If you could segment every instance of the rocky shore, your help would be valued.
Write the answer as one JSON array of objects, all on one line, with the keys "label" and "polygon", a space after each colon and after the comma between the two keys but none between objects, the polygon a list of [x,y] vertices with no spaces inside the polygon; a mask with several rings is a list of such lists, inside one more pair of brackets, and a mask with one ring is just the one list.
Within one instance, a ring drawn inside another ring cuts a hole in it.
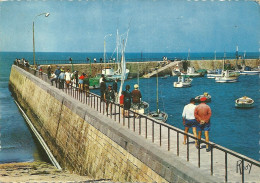
[{"label": "rocky shore", "polygon": [[37,161],[38,162],[28,162],[18,163],[0,164],[0,182],[54,182],[97,182],[101,181],[103,182],[106,180],[95,180],[88,176],[81,176],[70,172],[66,170],[59,170],[51,164],[45,162],[41,162]]}]

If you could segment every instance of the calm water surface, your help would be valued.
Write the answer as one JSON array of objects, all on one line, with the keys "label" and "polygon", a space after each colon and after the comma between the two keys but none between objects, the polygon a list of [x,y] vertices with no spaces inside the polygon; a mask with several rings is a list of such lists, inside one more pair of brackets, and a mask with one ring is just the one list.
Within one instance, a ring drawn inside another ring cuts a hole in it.
[{"label": "calm water surface", "polygon": [[[169,116],[167,123],[177,127],[183,129],[181,114],[184,106],[189,102],[190,98],[208,92],[212,97],[212,102],[209,104],[212,109],[210,140],[216,143],[259,161],[259,132],[260,128],[259,115],[259,108],[260,104],[259,97],[259,76],[240,76],[238,83],[215,83],[213,79],[201,78],[194,78],[191,88],[173,88],[173,82],[177,81],[177,77],[170,77],[166,79],[159,78],[159,109],[167,112]],[[13,100],[8,89],[8,85],[11,65],[15,58],[24,58],[32,60],[32,53],[18,53],[0,53],[0,132],[1,138],[0,163],[9,162],[31,161],[43,158],[40,153],[41,151],[33,138],[25,122]],[[150,106],[150,110],[156,109],[156,77],[149,79],[139,79],[140,89],[143,95],[143,100],[149,102]],[[82,53],[38,53],[35,57],[43,59],[67,59],[71,57],[84,60],[89,55]],[[250,109],[239,109],[235,108],[235,100],[245,95],[255,99],[255,107]],[[130,84],[132,90],[134,84],[138,82],[136,78],[125,82],[125,85]],[[140,54],[131,54],[132,57],[140,58]],[[166,55],[164,54],[151,55],[151,57]],[[92,91],[99,94],[99,90]],[[93,52],[91,55],[96,55]],[[186,53],[182,55],[185,57]]]}]

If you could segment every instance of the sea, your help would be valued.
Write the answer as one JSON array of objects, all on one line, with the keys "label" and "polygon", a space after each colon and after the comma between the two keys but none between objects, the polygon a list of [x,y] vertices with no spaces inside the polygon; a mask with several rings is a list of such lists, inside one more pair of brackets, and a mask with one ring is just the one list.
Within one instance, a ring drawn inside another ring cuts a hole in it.
[{"label": "sea", "polygon": [[[241,75],[238,82],[234,83],[217,83],[212,79],[207,79],[206,77],[194,78],[191,87],[187,88],[173,88],[173,82],[177,81],[177,77],[158,78],[159,88],[159,109],[166,112],[169,116],[167,122],[169,124],[184,130],[182,122],[182,115],[183,107],[189,103],[190,98],[195,97],[207,91],[212,97],[212,101],[208,104],[212,110],[210,137],[210,141],[259,161],[260,159],[260,122],[259,118],[260,113],[259,82],[259,75],[248,76],[246,75]],[[15,103],[8,87],[11,66],[16,58],[24,58],[33,64],[33,53],[29,52],[0,52],[0,163],[37,161],[36,160],[47,161],[47,158],[41,147],[27,125],[23,117]],[[158,61],[165,57],[171,60],[180,59],[200,60],[215,59],[222,59],[224,55],[230,59],[235,59],[237,55],[247,56],[245,58],[259,58],[259,52],[243,53],[237,53],[232,53],[136,53],[126,53],[126,62],[139,61]],[[36,63],[41,64],[69,63],[71,57],[74,63],[86,63],[86,58],[89,58],[92,62],[95,57],[99,63],[99,59],[103,57],[103,53],[86,53],[36,52]],[[129,84],[133,90],[134,84],[138,84],[142,94],[142,100],[147,101],[150,105],[151,112],[157,108],[156,101],[156,77],[148,79],[130,79],[125,81],[124,85]],[[254,108],[246,109],[235,108],[235,100],[243,96],[247,96],[255,100]],[[107,53],[107,58],[113,58],[116,56],[112,53]],[[100,94],[99,90],[95,88],[92,92]]]}]

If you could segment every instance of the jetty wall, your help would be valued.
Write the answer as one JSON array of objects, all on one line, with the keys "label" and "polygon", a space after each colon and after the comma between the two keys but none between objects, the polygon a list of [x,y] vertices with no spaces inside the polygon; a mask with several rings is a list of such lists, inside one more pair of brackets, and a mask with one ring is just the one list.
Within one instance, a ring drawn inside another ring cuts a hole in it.
[{"label": "jetty wall", "polygon": [[[130,72],[129,75],[130,78],[136,78],[138,75],[138,71],[139,73],[139,77],[141,77],[146,74],[153,71],[155,67],[162,67],[170,62],[166,61],[146,61],[144,62],[127,62],[126,64],[127,70],[128,68]],[[92,63],[91,65],[89,64],[74,64],[73,66],[74,70],[80,71],[79,72],[79,74],[83,73],[83,72],[88,74],[89,75],[94,76],[97,74],[101,73],[102,69],[106,67],[110,67],[114,69],[115,70],[117,70],[118,66],[118,64],[110,63]],[[223,60],[189,60],[191,61],[187,61],[187,66],[190,66],[195,68],[195,70],[204,69],[210,70],[217,69],[221,69],[223,66]],[[245,65],[249,66],[253,68],[260,66],[260,60],[258,59],[245,59]],[[234,66],[237,62],[238,65],[242,65],[242,60],[240,59],[237,61],[233,59],[230,59],[225,61],[225,63],[229,63]],[[170,67],[166,69],[159,73],[159,77],[167,74],[171,75],[173,67]],[[60,66],[64,66],[65,70],[68,69],[72,70],[71,69],[71,64],[57,64]],[[42,65],[44,72],[47,72],[47,65]],[[56,65],[52,64],[54,65],[51,65],[52,70],[55,71],[56,67]],[[182,64],[180,64],[180,67],[182,67]]]},{"label": "jetty wall", "polygon": [[81,175],[86,175],[98,179],[123,182],[212,182],[213,178],[209,175],[191,167],[184,162],[180,161],[178,157],[167,151],[162,150],[154,144],[149,143],[142,137],[128,130],[109,118],[88,106],[81,103],[63,92],[22,69],[16,66],[12,66],[10,77],[10,89],[14,97],[22,107],[23,109],[45,141],[62,168]]}]

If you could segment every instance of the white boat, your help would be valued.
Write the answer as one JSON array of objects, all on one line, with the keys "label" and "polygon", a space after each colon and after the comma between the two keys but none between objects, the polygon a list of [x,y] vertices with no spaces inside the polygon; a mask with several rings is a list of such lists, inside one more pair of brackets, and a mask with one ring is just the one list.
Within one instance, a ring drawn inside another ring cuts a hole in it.
[{"label": "white boat", "polygon": [[228,70],[224,70],[226,71],[222,71],[222,73],[220,77],[216,77],[215,80],[216,82],[221,83],[229,83],[236,82],[238,81],[238,77],[237,73],[233,73],[235,72]]},{"label": "white boat", "polygon": [[217,69],[215,70],[207,71],[207,78],[212,79],[216,78],[217,77],[221,77],[222,73],[221,75],[222,71],[221,69]]},{"label": "white boat", "polygon": [[180,76],[181,74],[181,72],[179,68],[177,67],[173,69],[172,72],[172,76]]},{"label": "white boat", "polygon": [[236,101],[235,99],[235,107],[242,108],[249,108],[253,107],[254,101],[254,100],[246,96],[244,96],[240,98],[239,97]]},{"label": "white boat", "polygon": [[189,67],[188,66],[187,73],[181,73],[181,75],[186,75],[190,77],[200,77],[204,76],[203,73],[201,73],[195,72],[195,71],[194,67]]},{"label": "white boat", "polygon": [[251,67],[245,66],[244,65],[241,71],[240,69],[240,74],[243,75],[255,75],[260,74],[260,68],[259,67],[256,69],[251,69]]},{"label": "white boat", "polygon": [[166,122],[168,118],[168,114],[162,111],[158,110],[159,111],[154,111],[150,112],[148,116],[149,116],[157,120],[164,122]]},{"label": "white boat", "polygon": [[[118,54],[118,49],[120,42],[118,33],[118,29],[117,32],[116,46],[117,52],[117,58],[118,68],[115,72],[114,69],[110,67],[106,67],[103,69],[102,70],[102,74],[109,80],[114,80],[118,79],[121,80],[123,71],[124,69],[124,78],[127,79],[129,74],[129,69],[126,69],[126,64],[125,57],[123,60],[121,57],[121,61],[119,63]],[[105,61],[105,43],[104,45],[104,63]],[[125,46],[126,46],[127,40],[124,45]],[[123,48],[125,49],[125,47]],[[122,55],[120,56],[122,57]],[[127,33],[128,35],[128,32]]]},{"label": "white boat", "polygon": [[185,87],[190,87],[191,85],[192,79],[188,77],[184,76],[179,76],[178,79],[178,81],[173,83],[173,86],[176,87],[182,88]]},{"label": "white boat", "polygon": [[[107,68],[102,69],[102,75],[103,73],[105,77],[109,80],[114,80],[118,79],[121,80],[122,74],[121,69],[119,69],[116,71],[114,71],[114,69],[109,67],[105,67]],[[130,69],[126,69],[124,78],[127,79],[130,71],[128,70]]]},{"label": "white boat", "polygon": [[162,111],[159,110],[159,98],[158,83],[158,68],[156,68],[157,70],[157,75],[156,80],[157,78],[156,82],[157,80],[157,107],[156,111],[149,112],[148,115],[149,116],[153,118],[162,122],[166,122],[168,118],[168,114],[166,112]]}]

